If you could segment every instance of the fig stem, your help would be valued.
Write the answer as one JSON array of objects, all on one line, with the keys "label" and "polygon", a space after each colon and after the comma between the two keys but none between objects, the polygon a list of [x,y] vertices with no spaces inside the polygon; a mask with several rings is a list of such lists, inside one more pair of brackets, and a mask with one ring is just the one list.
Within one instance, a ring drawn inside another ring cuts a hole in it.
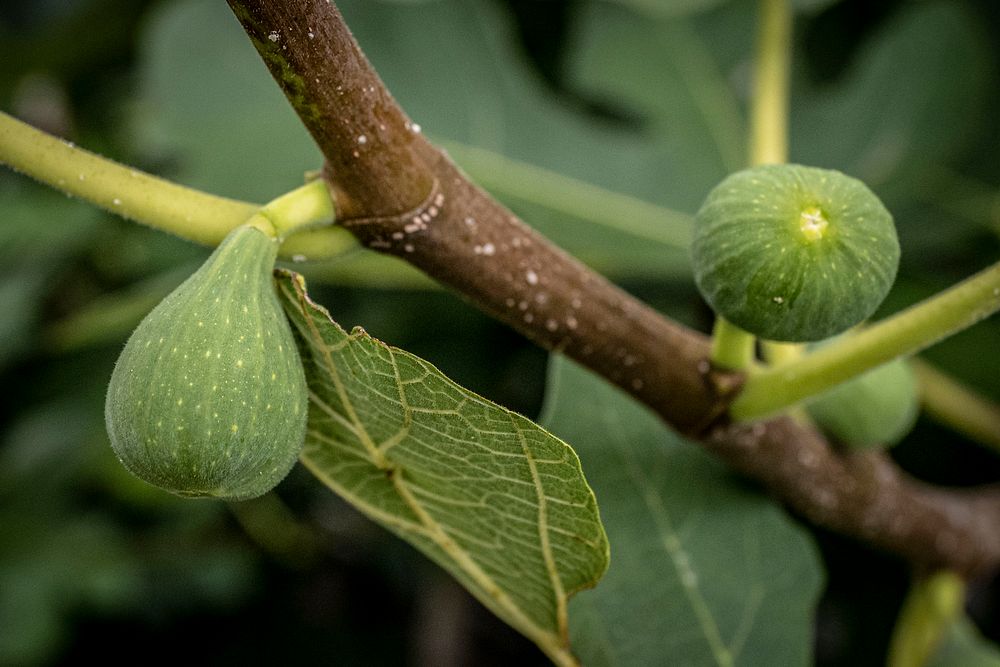
[{"label": "fig stem", "polygon": [[761,341],[762,355],[767,364],[778,365],[791,362],[801,357],[804,353],[805,345],[797,343],[784,343],[773,341]]},{"label": "fig stem", "polygon": [[960,576],[950,571],[940,571],[914,581],[904,603],[891,639],[887,663],[888,667],[922,667],[932,657],[951,627],[959,618],[962,612],[966,595],[966,583]]},{"label": "fig stem", "polygon": [[[95,154],[37,129],[0,111],[0,163],[65,193],[96,205],[114,214],[205,245],[218,245],[232,229],[247,222],[261,207],[257,204],[214,195],[174,183]],[[313,259],[324,259],[342,254],[346,248],[356,246],[350,234],[338,227],[326,227],[301,234],[284,246],[281,255],[288,256],[301,254]],[[279,206],[279,214],[291,215],[285,202]]]},{"label": "fig stem", "polygon": [[852,335],[844,337],[795,361],[764,369],[749,376],[742,390],[731,405],[730,414],[735,421],[762,418],[899,357],[913,355],[942,339],[974,324],[1000,310],[1000,261],[948,289]]},{"label": "fig stem", "polygon": [[283,240],[290,235],[312,227],[330,224],[335,218],[335,207],[331,192],[323,179],[314,179],[302,186],[282,195],[263,206],[259,213],[272,224],[279,239]]},{"label": "fig stem", "polygon": [[755,357],[755,337],[722,317],[717,315],[714,325],[711,352],[711,361],[717,367],[729,370],[743,370],[751,367]]}]

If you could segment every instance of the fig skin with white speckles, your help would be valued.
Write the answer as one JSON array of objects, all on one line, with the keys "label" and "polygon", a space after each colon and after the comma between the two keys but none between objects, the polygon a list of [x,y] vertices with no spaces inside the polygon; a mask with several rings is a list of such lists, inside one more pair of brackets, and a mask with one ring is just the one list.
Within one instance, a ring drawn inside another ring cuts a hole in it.
[{"label": "fig skin with white speckles", "polygon": [[179,495],[237,500],[259,496],[276,486],[294,466],[303,445],[308,405],[306,382],[293,337],[274,289],[272,274],[278,242],[252,226],[241,226],[228,235],[200,269],[161,302],[135,329],[117,362],[108,389],[105,415],[112,446],[124,466],[143,480]]},{"label": "fig skin with white speckles", "polygon": [[714,311],[736,325],[764,339],[797,342],[822,340],[837,334],[868,318],[883,300],[895,280],[900,251],[892,216],[863,182],[835,171],[795,165],[765,165],[734,173],[712,190],[697,215],[692,255],[697,286]]}]

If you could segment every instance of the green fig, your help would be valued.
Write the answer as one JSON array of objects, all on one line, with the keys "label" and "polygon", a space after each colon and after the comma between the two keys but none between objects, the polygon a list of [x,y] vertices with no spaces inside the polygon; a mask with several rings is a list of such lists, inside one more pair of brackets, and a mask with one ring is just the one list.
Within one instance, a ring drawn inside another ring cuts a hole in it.
[{"label": "green fig", "polygon": [[806,405],[808,413],[822,430],[835,440],[853,449],[889,447],[897,443],[912,429],[919,411],[919,396],[916,378],[905,359],[898,359],[844,383],[820,395]]},{"label": "green fig", "polygon": [[862,182],[835,171],[794,165],[765,165],[731,174],[711,191],[696,217],[692,254],[696,284],[713,311],[740,327],[764,339],[801,342],[823,340],[850,328],[870,316],[883,300],[896,278],[900,249],[892,217],[876,196]]},{"label": "green fig", "polygon": [[264,494],[282,480],[294,464],[303,445],[307,413],[307,387],[292,333],[274,290],[272,272],[279,243],[255,227],[247,224],[232,231],[199,269],[149,313],[129,338],[112,374],[106,401],[106,424],[113,449],[126,468],[145,481],[182,496],[245,499]]}]

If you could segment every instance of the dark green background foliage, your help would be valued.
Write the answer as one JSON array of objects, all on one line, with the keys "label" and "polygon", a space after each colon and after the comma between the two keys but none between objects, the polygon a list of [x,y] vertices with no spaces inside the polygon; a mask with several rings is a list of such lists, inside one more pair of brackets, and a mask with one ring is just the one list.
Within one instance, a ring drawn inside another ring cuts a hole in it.
[{"label": "dark green background foliage", "polygon": [[[299,468],[270,497],[237,505],[176,499],[130,477],[114,459],[104,433],[102,401],[115,358],[140,317],[207,255],[208,250],[113,218],[0,170],[0,374],[0,664],[39,664],[128,657],[155,645],[158,659],[190,659],[189,645],[208,647],[203,659],[221,664],[249,662],[446,665],[544,664],[538,650],[486,613],[436,567],[335,498]],[[433,2],[371,2],[342,2],[348,21],[399,101],[434,139],[447,140],[461,162],[463,145],[480,147],[692,215],[711,186],[743,164],[753,3],[745,0],[624,0]],[[995,260],[1000,248],[1000,85],[1000,10],[993,0],[902,2],[798,2],[791,159],[843,171],[866,181],[894,212],[903,249],[900,277],[881,312],[892,312]],[[320,158],[221,2],[95,0],[0,3],[0,108],[100,153],[214,192],[262,202],[298,184]],[[312,292],[339,320],[423,357],[468,388],[530,417],[537,417],[546,388],[546,355],[451,295],[427,289],[402,270],[389,286],[337,262],[307,269]],[[545,233],[669,315],[705,329],[711,320],[688,275],[686,253],[670,241],[686,237],[685,215],[654,235],[587,224],[520,196],[502,174],[490,174],[504,200]],[[902,564],[834,536],[812,530],[828,574],[816,617],[814,651],[818,664],[879,664],[908,577]],[[923,418],[893,455],[908,469],[932,481],[961,485],[998,479],[998,458]],[[1000,322],[994,318],[930,350],[926,356],[998,400]],[[780,511],[682,441],[664,436],[664,479],[669,490],[670,462],[729,486],[711,498],[744,498],[776,532]],[[977,581],[971,589],[971,615],[988,637],[1000,638],[1000,593],[995,581]],[[601,452],[581,442],[582,464],[599,466]],[[609,536],[630,532],[610,525],[618,499],[609,497]],[[726,586],[708,604],[725,604]]]}]

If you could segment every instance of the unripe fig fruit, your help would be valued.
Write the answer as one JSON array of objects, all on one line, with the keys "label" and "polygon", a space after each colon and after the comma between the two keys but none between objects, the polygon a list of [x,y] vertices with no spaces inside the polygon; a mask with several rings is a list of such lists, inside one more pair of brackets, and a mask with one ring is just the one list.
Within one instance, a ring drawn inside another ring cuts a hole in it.
[{"label": "unripe fig fruit", "polygon": [[106,399],[106,424],[114,451],[127,469],[147,482],[182,496],[245,499],[261,495],[275,486],[292,468],[303,445],[307,411],[307,385],[291,331],[271,282],[278,242],[247,224],[230,233],[199,270],[171,293],[141,322],[128,341],[114,369]]},{"label": "unripe fig fruit", "polygon": [[855,449],[862,449],[892,446],[901,440],[913,427],[919,410],[918,388],[915,376],[905,359],[898,359],[842,384],[822,394],[807,404],[807,411],[821,429],[838,442]]},{"label": "unripe fig fruit", "polygon": [[765,165],[732,174],[712,190],[697,215],[692,250],[695,279],[701,293],[717,314],[761,338],[782,341],[816,341],[838,334],[870,316],[884,299],[895,279],[900,251],[892,216],[864,183],[836,171],[793,165]]}]

